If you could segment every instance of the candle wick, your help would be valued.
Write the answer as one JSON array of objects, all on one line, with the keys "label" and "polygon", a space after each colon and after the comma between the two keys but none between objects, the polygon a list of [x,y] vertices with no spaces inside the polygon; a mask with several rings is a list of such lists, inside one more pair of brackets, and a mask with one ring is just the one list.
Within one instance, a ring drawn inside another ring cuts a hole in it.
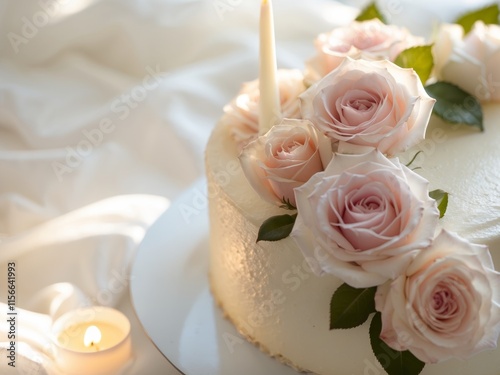
[{"label": "candle wick", "polygon": [[95,347],[95,350],[98,351],[99,351],[99,348],[97,344],[92,341],[91,342],[91,347]]}]

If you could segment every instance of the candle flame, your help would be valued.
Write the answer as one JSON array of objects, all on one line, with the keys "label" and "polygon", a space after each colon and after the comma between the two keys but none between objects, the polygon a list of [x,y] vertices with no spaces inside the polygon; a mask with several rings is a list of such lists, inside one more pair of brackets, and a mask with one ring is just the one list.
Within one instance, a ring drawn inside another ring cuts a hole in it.
[{"label": "candle flame", "polygon": [[90,347],[96,345],[101,341],[101,336],[102,338],[101,332],[97,326],[92,325],[87,328],[84,337],[84,344],[86,347]]}]

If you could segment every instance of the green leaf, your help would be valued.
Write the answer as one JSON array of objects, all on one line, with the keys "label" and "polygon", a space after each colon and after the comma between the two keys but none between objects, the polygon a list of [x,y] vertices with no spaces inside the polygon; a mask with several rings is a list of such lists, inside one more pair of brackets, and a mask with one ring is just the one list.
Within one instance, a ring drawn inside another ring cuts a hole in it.
[{"label": "green leaf", "polygon": [[440,218],[441,218],[445,215],[447,208],[448,204],[448,200],[449,194],[441,189],[437,189],[430,192],[429,191],[429,195],[432,199],[436,200],[440,214]]},{"label": "green leaf", "polygon": [[434,65],[434,61],[432,51],[432,45],[427,45],[423,46],[417,46],[409,48],[401,52],[397,57],[395,61],[395,64],[403,68],[413,68],[418,75],[423,84],[425,84],[429,78],[431,74]]},{"label": "green leaf", "polygon": [[464,30],[464,34],[469,33],[473,26],[476,21],[482,21],[486,24],[498,24],[500,10],[498,4],[494,4],[475,11],[467,13],[458,18],[454,23],[460,24]]},{"label": "green leaf", "polygon": [[436,102],[433,109],[433,113],[440,117],[444,120],[451,123],[461,123],[478,128],[483,132],[483,114],[481,106],[477,99],[457,86],[448,82],[440,81],[426,86],[425,88],[429,96],[435,98]]},{"label": "green leaf", "polygon": [[376,312],[374,298],[377,287],[365,288],[354,288],[344,283],[333,294],[330,304],[330,329],[344,329],[357,327],[365,322],[371,313]]},{"label": "green leaf", "polygon": [[356,18],[355,20],[358,21],[365,21],[374,19],[378,19],[385,24],[387,23],[385,19],[380,11],[377,6],[375,1],[365,7],[361,12]]},{"label": "green leaf", "polygon": [[417,375],[421,372],[425,365],[426,364],[417,358],[409,351],[397,351],[389,347],[380,337],[382,326],[381,317],[381,313],[377,312],[373,318],[371,323],[369,332],[371,345],[374,355],[385,370],[388,375]]},{"label": "green leaf", "polygon": [[259,229],[257,240],[257,242],[262,241],[277,241],[282,239],[288,237],[292,230],[297,216],[297,214],[291,215],[286,214],[270,217],[269,219],[265,220]]}]

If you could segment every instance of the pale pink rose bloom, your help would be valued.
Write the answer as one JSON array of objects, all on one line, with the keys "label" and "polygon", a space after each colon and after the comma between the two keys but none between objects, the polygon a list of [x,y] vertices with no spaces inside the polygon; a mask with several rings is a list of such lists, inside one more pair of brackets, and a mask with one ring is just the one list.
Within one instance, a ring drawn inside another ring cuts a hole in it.
[{"label": "pale pink rose bloom", "polygon": [[284,119],[280,124],[272,127],[267,133],[248,144],[242,151],[240,158],[242,169],[249,182],[259,195],[268,202],[280,205],[287,201],[295,206],[295,198],[293,189],[308,181],[311,176],[318,172],[323,171],[333,156],[330,140],[315,129],[309,121],[288,119]]},{"label": "pale pink rose bloom", "polygon": [[315,45],[317,52],[316,56],[306,62],[306,81],[312,84],[340,65],[347,56],[354,59],[379,60],[387,60],[394,61],[401,52],[406,49],[415,46],[425,44],[425,40],[421,37],[413,36],[407,29],[393,25],[386,25],[377,19],[361,22],[354,21],[350,25],[343,27],[339,27],[328,33],[320,34],[315,41]]},{"label": "pale pink rose bloom", "polygon": [[469,93],[482,101],[500,101],[500,25],[486,25],[479,20],[464,38],[464,31],[460,25],[452,24],[445,24],[441,26],[434,47],[435,65],[437,74],[440,79],[456,84]]},{"label": "pale pink rose bloom", "polygon": [[302,117],[311,121],[322,132],[336,142],[345,142],[353,145],[373,147],[390,156],[406,150],[424,139],[425,133],[435,100],[427,94],[417,74],[411,69],[403,69],[388,61],[375,61],[371,62],[346,58],[341,65],[307,90],[300,96]]},{"label": "pale pink rose bloom", "polygon": [[313,269],[320,275],[324,273],[333,274],[348,284],[356,288],[371,287],[395,278],[404,271],[415,255],[423,248],[431,244],[439,216],[435,201],[428,196],[428,181],[424,179],[394,159],[390,160],[375,149],[368,153],[351,155],[336,154],[324,172],[316,174],[305,184],[295,190],[298,214],[291,236],[295,241]]},{"label": "pale pink rose bloom", "polygon": [[495,271],[491,256],[486,246],[472,244],[454,234],[442,230],[430,247],[421,251],[403,274],[391,283],[378,287],[375,298],[376,309],[382,313],[382,327],[381,338],[392,348],[400,351],[409,350],[423,362],[432,363],[440,362],[452,357],[467,359],[478,352],[496,347],[500,331],[500,273]]},{"label": "pale pink rose bloom", "polygon": [[[231,134],[241,149],[249,142],[254,139],[259,135],[259,81],[255,80],[250,82],[244,83],[237,97],[224,107],[225,114],[221,120],[230,127]],[[306,89],[303,74],[298,70],[279,69],[277,74],[279,89],[281,108],[283,118],[301,119],[299,95]]]}]

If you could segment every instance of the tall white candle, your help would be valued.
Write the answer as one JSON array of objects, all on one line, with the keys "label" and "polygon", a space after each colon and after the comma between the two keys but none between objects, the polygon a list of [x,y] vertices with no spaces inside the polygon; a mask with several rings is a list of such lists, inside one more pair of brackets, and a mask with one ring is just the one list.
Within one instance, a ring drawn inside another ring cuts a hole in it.
[{"label": "tall white candle", "polygon": [[275,45],[274,26],[272,6],[271,0],[262,0],[260,19],[260,47],[259,80],[260,99],[259,102],[259,134],[265,134],[274,124],[279,122],[281,118],[281,110],[278,83],[277,80],[277,69]]}]

